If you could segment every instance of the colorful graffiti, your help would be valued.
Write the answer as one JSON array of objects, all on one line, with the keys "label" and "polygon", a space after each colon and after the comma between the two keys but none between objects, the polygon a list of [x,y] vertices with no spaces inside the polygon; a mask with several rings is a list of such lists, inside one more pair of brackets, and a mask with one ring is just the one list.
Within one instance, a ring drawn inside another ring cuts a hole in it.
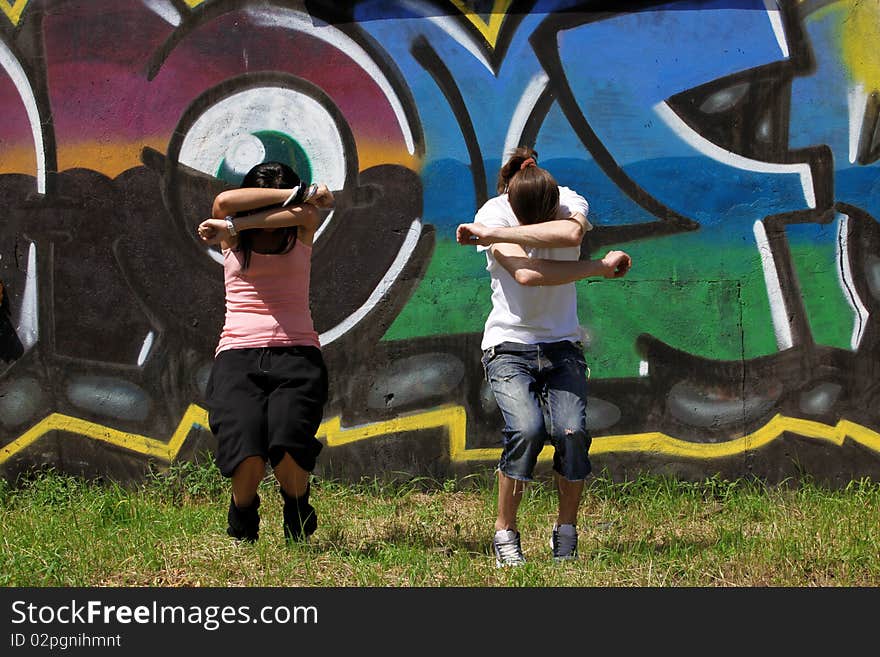
[{"label": "colorful graffiti", "polygon": [[691,478],[717,473],[777,480],[806,473],[834,484],[880,473],[880,167],[880,56],[874,46],[880,27],[878,4],[853,0],[653,2],[362,0],[354,2],[210,0],[20,0],[0,3],[0,194],[6,210],[0,226],[0,467],[6,478],[44,463],[74,473],[137,481],[151,464],[187,459],[213,447],[202,400],[224,305],[218,252],[200,246],[194,231],[214,196],[259,161],[278,158],[333,187],[338,203],[325,217],[315,244],[311,303],[331,376],[330,399],[318,437],[326,442],[320,473],[343,478],[396,473],[445,477],[492,465],[500,452],[499,416],[479,363],[479,340],[490,302],[484,256],[454,243],[454,229],[489,197],[503,154],[518,144],[532,145],[559,181],[587,195],[595,227],[582,246],[582,258],[622,246],[637,263],[627,279],[577,284],[592,376],[588,417],[596,466],[619,478],[650,470]]}]

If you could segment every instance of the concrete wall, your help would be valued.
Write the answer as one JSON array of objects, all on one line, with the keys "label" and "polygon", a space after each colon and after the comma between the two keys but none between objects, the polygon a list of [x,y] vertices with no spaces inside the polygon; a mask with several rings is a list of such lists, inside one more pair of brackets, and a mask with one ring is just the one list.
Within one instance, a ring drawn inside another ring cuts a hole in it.
[{"label": "concrete wall", "polygon": [[686,477],[759,475],[773,481],[806,473],[835,484],[880,473],[880,167],[880,9],[876,2],[743,0],[648,3],[495,0],[318,2],[222,0],[10,0],[0,3],[0,277],[0,472],[8,479],[35,465],[137,481],[151,462],[161,465],[212,449],[202,397],[223,313],[222,271],[216,253],[199,245],[193,228],[208,214],[212,197],[259,160],[280,158],[337,189],[338,206],[327,218],[314,250],[312,304],[331,376],[319,474],[343,478],[398,474],[443,478],[493,466],[498,456],[500,417],[481,374],[479,340],[490,302],[484,256],[454,243],[454,229],[491,196],[502,156],[517,143],[535,146],[543,166],[589,199],[594,230],[583,244],[583,258],[621,247],[633,255],[635,268],[623,281],[591,280],[578,283],[581,321],[589,338],[593,464],[618,478],[649,470]]}]

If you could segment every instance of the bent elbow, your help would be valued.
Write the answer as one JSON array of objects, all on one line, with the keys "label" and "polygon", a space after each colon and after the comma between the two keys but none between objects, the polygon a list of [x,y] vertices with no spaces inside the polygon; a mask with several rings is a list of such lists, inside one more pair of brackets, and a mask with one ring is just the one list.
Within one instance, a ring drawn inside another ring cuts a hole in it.
[{"label": "bent elbow", "polygon": [[518,269],[514,274],[514,278],[517,283],[524,286],[539,286],[541,283],[541,276],[536,272],[526,269]]},{"label": "bent elbow", "polygon": [[572,230],[569,237],[569,246],[581,246],[584,236],[584,229],[580,224],[576,224],[576,226]]},{"label": "bent elbow", "polygon": [[212,216],[216,218],[222,218],[232,214],[229,210],[229,205],[222,193],[215,198],[212,207]]}]

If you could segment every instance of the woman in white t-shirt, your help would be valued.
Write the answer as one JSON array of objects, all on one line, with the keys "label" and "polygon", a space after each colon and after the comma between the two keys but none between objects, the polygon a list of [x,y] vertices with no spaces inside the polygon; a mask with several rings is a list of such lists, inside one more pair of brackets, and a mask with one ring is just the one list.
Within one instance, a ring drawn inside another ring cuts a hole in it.
[{"label": "woman in white t-shirt", "polygon": [[486,253],[492,293],[492,308],[486,322],[481,347],[486,375],[504,419],[502,454],[498,466],[498,511],[493,542],[497,567],[525,563],[515,522],[525,483],[531,480],[539,454],[548,438],[555,449],[553,465],[559,497],[558,515],[551,532],[551,546],[554,559],[574,559],[577,555],[577,515],[585,480],[591,469],[588,453],[591,441],[586,425],[587,381],[574,281],[589,277],[619,278],[631,268],[631,257],[622,251],[611,251],[598,260],[580,260],[580,247],[584,233],[592,227],[587,219],[588,201],[569,188],[559,186],[551,174],[537,165],[537,152],[521,146],[511,156],[499,172],[497,195],[478,210],[473,223],[458,225],[456,237],[459,244],[474,245]]}]

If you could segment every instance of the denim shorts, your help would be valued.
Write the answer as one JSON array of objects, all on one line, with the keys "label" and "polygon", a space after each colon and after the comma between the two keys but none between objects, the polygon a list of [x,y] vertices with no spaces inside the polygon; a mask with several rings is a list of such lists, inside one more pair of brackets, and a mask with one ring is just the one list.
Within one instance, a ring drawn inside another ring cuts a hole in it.
[{"label": "denim shorts", "polygon": [[504,475],[517,480],[530,481],[540,452],[548,438],[554,447],[553,470],[569,481],[583,481],[592,470],[588,454],[591,438],[586,426],[587,382],[585,357],[580,343],[562,341],[549,343],[525,344],[505,342],[483,351],[482,361],[487,377],[504,420],[502,453],[498,468]]}]

